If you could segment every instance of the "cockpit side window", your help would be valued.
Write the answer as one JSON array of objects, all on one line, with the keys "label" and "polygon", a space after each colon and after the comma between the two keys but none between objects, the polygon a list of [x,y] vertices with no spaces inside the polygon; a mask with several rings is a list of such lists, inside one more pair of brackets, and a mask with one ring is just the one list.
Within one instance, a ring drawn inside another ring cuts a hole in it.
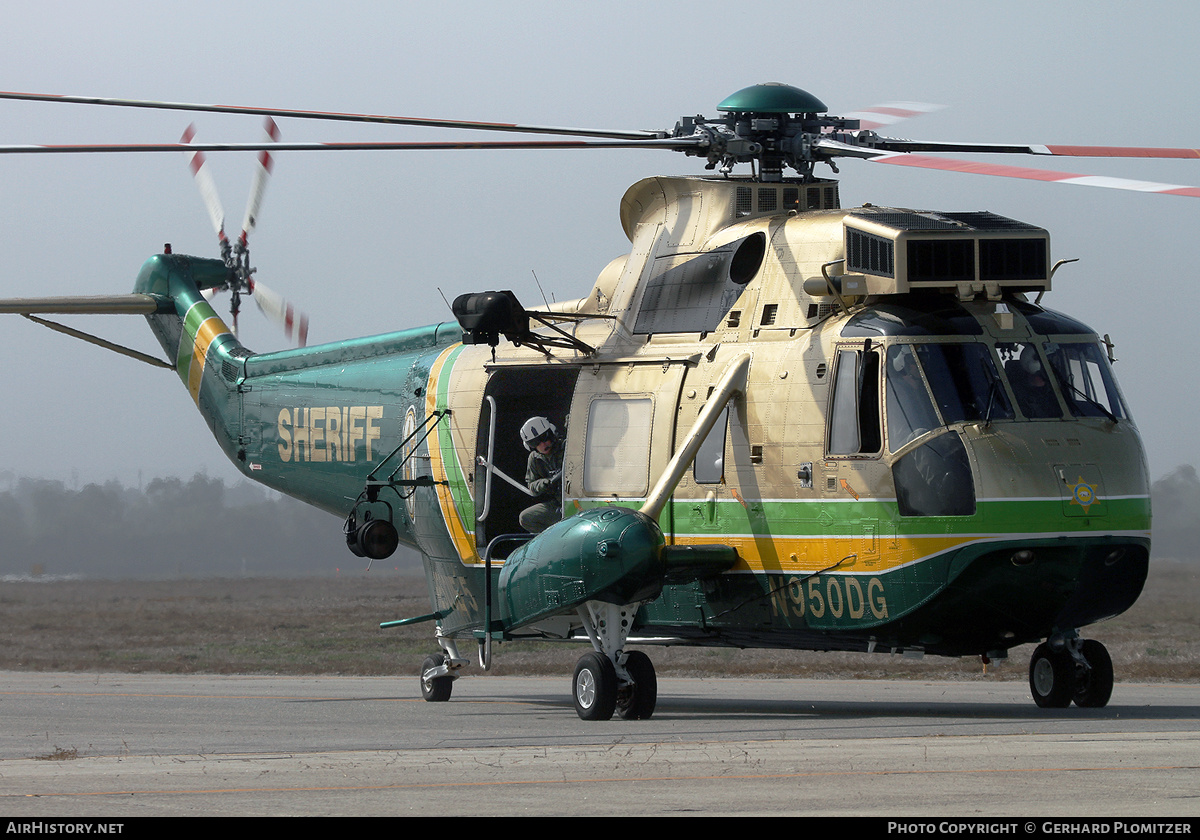
[{"label": "cockpit side window", "polygon": [[1068,407],[1073,415],[1079,417],[1108,417],[1114,420],[1127,417],[1115,381],[1104,354],[1096,343],[1063,343],[1047,342],[1044,346],[1050,366],[1059,384]]},{"label": "cockpit side window", "polygon": [[1021,413],[1026,419],[1057,419],[1062,417],[1062,409],[1054,392],[1050,376],[1034,345],[1029,342],[997,343],[996,348]]},{"label": "cockpit side window", "polygon": [[966,421],[1012,419],[1014,414],[989,348],[981,343],[944,344],[931,343],[916,345],[916,352],[931,388],[943,422],[947,424]]},{"label": "cockpit side window", "polygon": [[879,453],[882,446],[879,404],[879,351],[870,349],[856,350],[838,350],[828,434],[830,455],[862,455]]},{"label": "cockpit side window", "polygon": [[894,345],[887,350],[885,411],[889,450],[895,452],[918,436],[941,426],[923,377],[912,345]]}]

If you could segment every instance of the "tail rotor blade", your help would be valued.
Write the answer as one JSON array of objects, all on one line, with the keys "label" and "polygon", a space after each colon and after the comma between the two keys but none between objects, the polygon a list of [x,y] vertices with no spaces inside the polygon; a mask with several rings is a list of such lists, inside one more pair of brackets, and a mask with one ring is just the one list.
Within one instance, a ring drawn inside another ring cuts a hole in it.
[{"label": "tail rotor blade", "polygon": [[[261,150],[258,156],[258,165],[252,185],[242,229],[241,238],[244,246],[249,234],[254,230],[267,182],[273,167],[273,158],[270,150]],[[272,118],[267,117],[264,122],[265,140],[275,143],[279,141],[280,135],[278,127]]]},{"label": "tail rotor blade", "polygon": [[[222,242],[226,239],[224,228],[224,211],[211,173],[207,166],[206,156],[203,151],[188,152],[189,160],[189,165],[199,189],[215,231]],[[195,125],[188,126],[180,140],[181,144],[190,144],[195,135]]]},{"label": "tail rotor blade", "polygon": [[271,321],[283,330],[287,339],[300,347],[306,347],[309,323],[307,314],[299,310],[289,301],[260,282],[255,280],[252,286],[252,293],[259,310]]}]

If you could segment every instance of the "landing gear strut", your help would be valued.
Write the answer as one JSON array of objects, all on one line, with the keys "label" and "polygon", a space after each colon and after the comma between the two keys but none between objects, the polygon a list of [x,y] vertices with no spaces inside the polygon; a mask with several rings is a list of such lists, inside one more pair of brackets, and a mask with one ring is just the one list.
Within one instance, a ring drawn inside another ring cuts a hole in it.
[{"label": "landing gear strut", "polygon": [[1044,708],[1067,708],[1073,701],[1078,707],[1104,707],[1110,699],[1114,680],[1111,658],[1103,644],[1094,640],[1080,640],[1075,638],[1058,645],[1043,643],[1036,648],[1030,662],[1029,681],[1032,696],[1038,706]]}]

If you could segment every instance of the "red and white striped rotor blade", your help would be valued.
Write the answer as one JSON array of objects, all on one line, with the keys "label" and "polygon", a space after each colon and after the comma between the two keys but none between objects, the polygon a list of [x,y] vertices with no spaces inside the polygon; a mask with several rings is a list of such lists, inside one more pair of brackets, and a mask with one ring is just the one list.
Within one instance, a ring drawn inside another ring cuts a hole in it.
[{"label": "red and white striped rotor blade", "polygon": [[845,114],[845,119],[859,119],[861,129],[874,130],[893,125],[901,121],[917,117],[943,109],[947,106],[928,103],[912,102],[891,102],[873,106],[857,111]]},{"label": "red and white striped rotor blade", "polygon": [[930,169],[1059,183],[1194,197],[1200,197],[1200,188],[1191,186],[1169,184],[1113,177],[1085,175],[1015,166],[950,159],[900,152],[886,152],[865,158],[873,162]]},{"label": "red and white striped rotor blade", "polygon": [[[266,186],[273,167],[273,159],[270,151],[264,149],[259,152],[257,160],[258,164],[252,184],[242,228],[241,239],[243,245],[247,244],[248,235],[254,230]],[[278,127],[272,118],[267,117],[264,122],[265,139],[270,142],[278,142],[280,135]]]},{"label": "red and white striped rotor blade", "polygon": [[[214,180],[207,165],[207,160],[203,151],[187,152],[189,159],[189,165],[219,240],[224,241],[226,237],[224,231],[224,213]],[[190,144],[195,135],[195,125],[188,126],[181,138],[180,142],[185,145]]]},{"label": "red and white striped rotor blade", "polygon": [[271,321],[283,330],[287,339],[300,347],[306,346],[308,333],[309,321],[307,314],[297,309],[292,303],[255,279],[251,284],[252,295],[260,311]]},{"label": "red and white striped rotor blade", "polygon": [[1176,148],[1130,147],[1058,145],[1031,146],[1034,154],[1058,156],[1087,157],[1144,158],[1165,158],[1194,159],[1200,158],[1200,149]]}]

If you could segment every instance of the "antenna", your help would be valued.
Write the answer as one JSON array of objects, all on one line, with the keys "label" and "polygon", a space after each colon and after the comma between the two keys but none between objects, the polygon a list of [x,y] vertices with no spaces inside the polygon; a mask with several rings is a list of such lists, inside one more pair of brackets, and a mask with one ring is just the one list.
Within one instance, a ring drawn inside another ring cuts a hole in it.
[{"label": "antenna", "polygon": [[531,273],[540,292],[547,309],[550,309],[550,304],[538,279],[535,271],[531,269]]}]

